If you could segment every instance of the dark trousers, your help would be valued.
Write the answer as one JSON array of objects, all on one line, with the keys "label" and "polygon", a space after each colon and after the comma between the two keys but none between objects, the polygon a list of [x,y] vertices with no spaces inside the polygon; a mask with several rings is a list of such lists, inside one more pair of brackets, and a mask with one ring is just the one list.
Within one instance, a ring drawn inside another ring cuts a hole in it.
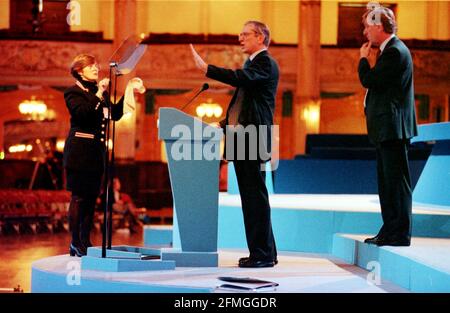
[{"label": "dark trousers", "polygon": [[244,160],[240,161],[233,161],[238,183],[241,199],[243,214],[247,243],[251,258],[262,260],[275,260],[277,256],[276,246],[272,229],[271,218],[271,213],[267,189],[265,183],[265,171],[260,170],[264,164],[256,160]]},{"label": "dark trousers", "polygon": [[383,225],[379,233],[381,236],[393,238],[410,239],[411,235],[412,221],[412,192],[410,175],[407,152],[407,148],[408,142],[401,140],[394,140],[381,143],[377,148],[377,161],[378,189],[382,215]]}]

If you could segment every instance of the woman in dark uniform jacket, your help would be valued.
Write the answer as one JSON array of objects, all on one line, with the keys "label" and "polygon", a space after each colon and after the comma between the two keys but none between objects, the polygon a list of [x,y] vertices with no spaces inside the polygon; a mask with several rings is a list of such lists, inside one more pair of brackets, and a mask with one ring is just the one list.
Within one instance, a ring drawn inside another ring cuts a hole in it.
[{"label": "woman in dark uniform jacket", "polygon": [[[71,74],[76,80],[75,84],[65,90],[64,95],[65,101],[71,117],[71,127],[65,143],[63,159],[67,177],[67,188],[72,194],[69,210],[69,223],[72,239],[70,246],[70,256],[81,256],[86,255],[87,248],[91,246],[90,235],[93,222],[95,203],[100,191],[106,155],[105,132],[107,125],[107,110],[109,97],[106,91],[110,79],[104,79],[97,83],[99,68],[94,57],[86,54],[82,54],[75,57],[71,66]],[[119,120],[123,114],[123,96],[118,103],[111,106],[111,116],[113,120]]]}]

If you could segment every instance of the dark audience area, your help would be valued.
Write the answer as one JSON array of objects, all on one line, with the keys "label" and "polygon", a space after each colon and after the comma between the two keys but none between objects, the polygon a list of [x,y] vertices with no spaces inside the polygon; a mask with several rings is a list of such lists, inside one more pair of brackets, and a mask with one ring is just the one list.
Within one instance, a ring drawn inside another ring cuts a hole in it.
[{"label": "dark audience area", "polygon": [[[5,235],[34,233],[67,231],[67,212],[70,199],[70,192],[65,190],[60,182],[63,181],[62,173],[55,173],[52,166],[46,162],[27,160],[8,159],[0,161],[0,233]],[[123,192],[129,195],[137,208],[145,208],[146,214],[141,218],[145,224],[171,224],[173,215],[173,204],[167,164],[160,162],[141,162],[123,163],[117,162],[115,169],[115,176],[120,178]]]},{"label": "dark audience area", "polygon": [[167,164],[159,161],[146,161],[144,162],[120,163],[116,164],[115,172],[116,176],[120,178],[123,192],[127,193],[131,197],[138,208],[143,207],[147,208],[147,214],[150,218],[151,224],[171,224],[173,213],[173,202],[169,174]]}]

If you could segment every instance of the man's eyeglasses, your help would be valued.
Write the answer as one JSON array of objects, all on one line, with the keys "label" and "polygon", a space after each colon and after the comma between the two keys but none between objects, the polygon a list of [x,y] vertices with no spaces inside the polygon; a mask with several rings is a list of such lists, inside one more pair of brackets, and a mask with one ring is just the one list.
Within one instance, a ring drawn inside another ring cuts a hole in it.
[{"label": "man's eyeglasses", "polygon": [[250,36],[252,34],[258,35],[259,33],[253,30],[252,32],[243,32],[238,35],[239,38],[246,38]]}]

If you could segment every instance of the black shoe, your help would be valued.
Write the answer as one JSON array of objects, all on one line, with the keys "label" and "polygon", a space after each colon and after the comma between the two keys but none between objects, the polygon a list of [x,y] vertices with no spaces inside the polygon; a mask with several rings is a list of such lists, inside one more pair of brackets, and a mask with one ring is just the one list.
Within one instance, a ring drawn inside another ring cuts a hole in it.
[{"label": "black shoe", "polygon": [[244,258],[240,258],[238,262],[238,264],[240,264],[248,261],[249,259],[249,257],[242,257]]},{"label": "black shoe", "polygon": [[247,259],[249,260],[244,261],[241,263],[239,263],[239,267],[244,268],[258,268],[273,267],[275,264],[275,262],[270,260],[271,261],[261,260],[256,260],[249,258]]},{"label": "black shoe", "polygon": [[[242,257],[244,258],[240,258],[238,262],[240,264],[246,262],[251,258],[247,257]],[[276,266],[278,263],[278,262],[277,258],[273,261]]]},{"label": "black shoe", "polygon": [[378,240],[376,244],[378,245],[376,246],[410,246],[410,240],[406,238],[397,238],[393,237],[395,238],[383,238]]},{"label": "black shoe", "polygon": [[86,249],[83,245],[78,245],[78,246],[71,243],[70,246],[70,256],[74,256],[81,257],[86,255],[87,254]]},{"label": "black shoe", "polygon": [[378,234],[379,235],[373,236],[375,237],[368,238],[364,240],[364,243],[370,244],[374,244],[376,245],[380,239],[381,240],[382,240],[382,236]]}]

